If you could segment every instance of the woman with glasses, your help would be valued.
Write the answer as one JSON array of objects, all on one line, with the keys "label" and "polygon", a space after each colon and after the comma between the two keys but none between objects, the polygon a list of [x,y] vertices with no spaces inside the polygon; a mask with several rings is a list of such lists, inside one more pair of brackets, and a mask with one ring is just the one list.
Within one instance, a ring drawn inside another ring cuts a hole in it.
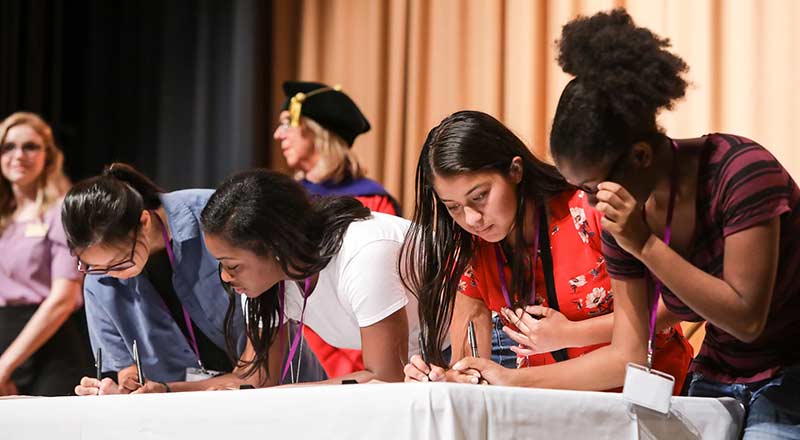
[{"label": "woman with glasses", "polygon": [[[255,353],[249,365],[249,371],[268,371],[263,385],[286,384],[295,373],[283,361],[287,349],[290,355],[298,349],[298,338],[287,338],[282,329],[287,318],[313,328],[330,346],[362,351],[363,369],[329,379],[335,384],[347,380],[365,382],[375,379],[386,381],[402,381],[403,365],[409,353],[417,352],[416,303],[402,284],[398,272],[398,256],[409,221],[399,217],[372,212],[355,199],[347,197],[323,197],[310,199],[301,185],[285,175],[263,170],[254,170],[234,175],[221,184],[202,212],[202,225],[208,250],[219,261],[222,280],[236,293],[246,296],[246,332]],[[229,314],[238,312],[231,303]]]},{"label": "woman with glasses", "polygon": [[[212,387],[219,381],[245,383],[229,372],[236,370],[226,352],[224,328],[229,327],[236,340],[234,356],[241,355],[244,345],[243,316],[234,314],[224,321],[228,300],[219,280],[217,262],[207,251],[200,229],[199,216],[212,191],[193,189],[166,193],[138,171],[124,164],[112,164],[99,176],[79,182],[65,195],[62,218],[69,247],[78,258],[78,268],[86,274],[84,293],[90,338],[96,354],[99,350],[104,380],[86,376],[75,389],[77,394],[89,395],[114,393],[197,390]],[[134,340],[137,346],[145,385],[140,387],[133,352]],[[119,385],[111,379],[117,372]]]},{"label": "woman with glasses", "polygon": [[0,166],[2,173],[0,180],[0,394],[61,395],[71,394],[73,384],[89,367],[88,349],[78,315],[73,313],[81,306],[81,276],[76,269],[76,264],[67,247],[60,219],[61,200],[69,184],[62,172],[63,155],[55,144],[50,127],[35,114],[18,112],[0,122]]},{"label": "woman with glasses", "polygon": [[[373,211],[396,215],[401,215],[399,204],[378,182],[365,177],[365,170],[352,149],[353,143],[358,136],[371,130],[370,123],[353,100],[338,87],[330,87],[322,83],[295,81],[285,81],[282,86],[286,97],[279,118],[279,124],[274,133],[274,138],[279,144],[288,166],[295,172],[295,176],[311,194],[323,196],[337,195],[354,197]],[[360,351],[334,348],[321,339],[312,328],[306,327],[305,334],[329,376],[337,376],[364,368]]]},{"label": "woman with glasses", "polygon": [[575,77],[563,90],[552,127],[551,150],[557,166],[568,182],[592,192],[598,210],[603,213],[603,250],[618,298],[613,342],[605,358],[586,358],[585,369],[591,368],[598,380],[621,384],[627,361],[642,362],[648,357],[650,298],[661,296],[670,312],[685,321],[706,321],[706,338],[692,365],[693,376],[689,388],[690,396],[732,396],[749,408],[744,438],[800,438],[800,313],[800,189],[784,167],[762,146],[744,137],[716,132],[694,139],[670,139],[658,125],[656,115],[684,96],[687,84],[684,75],[688,67],[682,59],[668,51],[669,42],[636,25],[623,9],[573,21],[563,28],[559,58],[562,68]]},{"label": "woman with glasses", "polygon": [[[584,192],[569,185],[552,166],[536,158],[516,135],[489,114],[463,110],[448,117],[430,131],[421,151],[416,174],[416,204],[413,223],[404,244],[402,260],[408,264],[404,281],[417,295],[429,362],[416,355],[405,368],[406,381],[449,381],[478,383],[480,377],[491,384],[525,386],[524,377],[547,377],[560,368],[609,343],[617,294],[612,290],[601,251],[599,214],[590,208]],[[657,342],[659,366],[677,377],[673,392],[679,394],[691,355],[691,348],[680,332],[664,321]],[[619,386],[600,382],[589,385],[580,385],[590,371],[549,383],[551,387],[603,390]],[[522,345],[510,348],[518,354],[510,359],[490,360],[506,334]],[[453,368],[445,370],[446,365],[436,349],[450,333]],[[469,323],[473,324],[478,357],[474,359],[468,336]],[[492,312],[498,313],[506,325],[492,323]]]}]

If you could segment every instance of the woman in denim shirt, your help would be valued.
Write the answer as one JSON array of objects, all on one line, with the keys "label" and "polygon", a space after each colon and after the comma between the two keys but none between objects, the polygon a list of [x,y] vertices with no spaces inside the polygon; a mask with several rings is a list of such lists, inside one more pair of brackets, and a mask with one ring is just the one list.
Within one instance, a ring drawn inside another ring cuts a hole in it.
[{"label": "woman in denim shirt", "polygon": [[[219,280],[217,261],[207,252],[200,229],[199,216],[212,192],[203,188],[164,193],[154,183],[128,165],[112,164],[101,175],[79,183],[66,195],[62,216],[68,244],[78,258],[80,271],[87,273],[84,290],[90,337],[94,351],[102,350],[103,373],[119,372],[119,386],[110,378],[102,379],[84,377],[75,392],[86,395],[111,393],[186,391],[207,389],[222,381],[227,384],[244,381],[231,373],[235,367],[227,354],[224,332],[228,298]],[[234,355],[242,355],[244,345],[243,316],[239,314],[231,317],[230,330],[238,340]],[[132,349],[134,339],[138,346],[143,374],[147,380],[140,387]]]}]

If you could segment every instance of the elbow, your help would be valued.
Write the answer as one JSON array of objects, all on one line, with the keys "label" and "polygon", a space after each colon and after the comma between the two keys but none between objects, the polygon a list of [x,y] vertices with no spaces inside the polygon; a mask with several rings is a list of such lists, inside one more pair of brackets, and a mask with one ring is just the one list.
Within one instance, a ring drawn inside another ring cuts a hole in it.
[{"label": "elbow", "polygon": [[764,330],[766,323],[766,317],[761,319],[752,319],[743,323],[731,332],[732,335],[741,341],[747,343],[751,343],[760,337]]}]

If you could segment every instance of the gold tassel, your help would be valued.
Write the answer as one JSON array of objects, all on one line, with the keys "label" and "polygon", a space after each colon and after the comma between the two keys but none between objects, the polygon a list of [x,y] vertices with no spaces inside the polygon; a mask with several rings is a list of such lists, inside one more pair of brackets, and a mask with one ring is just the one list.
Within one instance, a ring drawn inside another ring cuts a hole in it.
[{"label": "gold tassel", "polygon": [[300,127],[300,120],[303,102],[308,98],[318,94],[330,91],[334,91],[341,92],[341,85],[337,84],[332,87],[324,87],[312,91],[307,94],[299,92],[291,98],[289,107],[290,121],[290,127]]}]

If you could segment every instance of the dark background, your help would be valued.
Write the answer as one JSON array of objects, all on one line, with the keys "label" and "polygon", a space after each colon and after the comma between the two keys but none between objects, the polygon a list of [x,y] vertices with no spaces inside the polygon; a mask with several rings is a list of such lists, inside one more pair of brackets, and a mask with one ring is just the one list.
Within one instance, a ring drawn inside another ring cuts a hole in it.
[{"label": "dark background", "polygon": [[132,1],[82,0],[1,0],[0,5],[0,119],[20,110],[36,112],[52,125],[57,143],[65,153],[65,171],[73,181],[100,173],[103,166],[114,161],[128,162],[155,179],[164,188],[213,187],[231,172],[255,166],[268,166],[273,124],[269,117],[271,73],[271,1],[251,0],[223,1],[204,0]]}]

